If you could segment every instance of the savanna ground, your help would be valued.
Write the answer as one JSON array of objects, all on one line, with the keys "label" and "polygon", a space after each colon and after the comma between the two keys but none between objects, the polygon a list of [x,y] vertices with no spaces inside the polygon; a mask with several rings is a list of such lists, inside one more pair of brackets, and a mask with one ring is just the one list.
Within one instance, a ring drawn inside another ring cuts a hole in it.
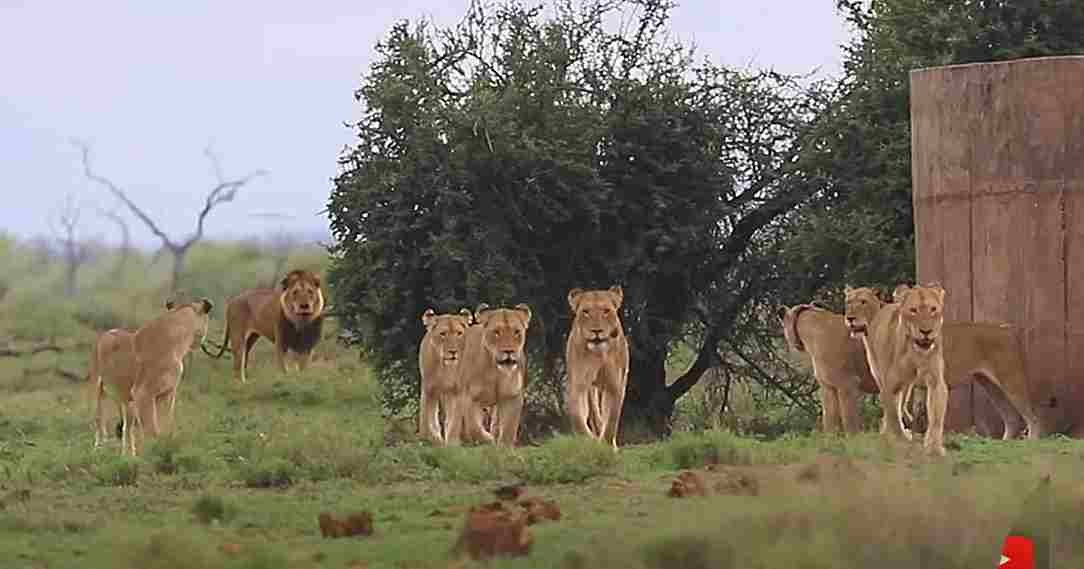
[{"label": "savanna ground", "polygon": [[[92,330],[140,323],[153,316],[164,299],[165,261],[149,267],[141,256],[120,275],[113,274],[113,259],[102,259],[83,273],[84,299],[77,302],[55,301],[60,269],[47,267],[9,243],[0,253],[10,291],[0,302],[0,337],[15,349],[53,341],[63,351],[0,359],[0,567],[204,567],[447,567],[455,563],[450,553],[467,507],[494,499],[492,490],[502,484],[525,480],[529,493],[558,502],[563,518],[530,527],[535,542],[528,557],[496,560],[494,566],[524,567],[969,568],[996,566],[1001,540],[1026,509],[1025,499],[1043,474],[1053,474],[1052,511],[1033,513],[1031,521],[1050,521],[1059,567],[1083,566],[1084,444],[1065,439],[1005,442],[966,436],[948,436],[949,457],[925,460],[916,447],[892,447],[870,434],[848,439],[800,432],[766,441],[721,428],[682,430],[666,441],[622,447],[618,454],[589,441],[558,435],[512,450],[481,447],[437,449],[416,441],[414,417],[389,417],[382,411],[379,388],[357,351],[337,344],[335,325],[329,326],[314,365],[302,376],[281,374],[272,367],[268,342],[257,345],[248,385],[233,383],[228,356],[214,361],[195,349],[181,384],[175,429],[147,445],[139,459],[121,458],[117,441],[94,451],[87,384],[61,372],[84,374]],[[205,246],[192,253],[188,294],[210,296],[217,302],[209,339],[220,340],[225,296],[273,280],[273,262],[246,248]],[[344,515],[361,509],[373,513],[375,532],[371,537],[322,539],[315,519],[322,510]],[[668,498],[672,479],[683,469],[698,470],[713,490],[709,497]],[[696,391],[682,405],[677,424],[702,426]],[[319,252],[292,256],[289,266],[323,267]],[[736,387],[732,409],[753,411]],[[108,406],[111,425],[117,412]]]}]

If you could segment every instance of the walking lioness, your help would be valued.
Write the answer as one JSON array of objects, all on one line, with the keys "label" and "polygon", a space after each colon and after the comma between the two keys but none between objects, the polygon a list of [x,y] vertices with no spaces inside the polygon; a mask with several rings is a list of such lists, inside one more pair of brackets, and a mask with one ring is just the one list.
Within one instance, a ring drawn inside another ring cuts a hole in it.
[{"label": "walking lioness", "polygon": [[623,300],[623,290],[619,285],[605,290],[592,290],[572,289],[568,294],[568,303],[574,315],[566,346],[566,364],[568,369],[567,410],[574,430],[581,434],[591,436],[611,445],[616,451],[618,431],[625,395],[630,358],[628,343],[618,313]]},{"label": "walking lioness", "polygon": [[[984,390],[997,410],[1005,426],[1002,439],[1012,439],[1018,437],[1026,423],[1029,438],[1039,438],[1047,432],[1042,422],[1038,407],[1029,394],[1022,333],[1019,327],[1004,323],[959,321],[945,321],[941,329],[946,383],[950,386],[964,385],[973,380]],[[860,329],[872,319],[871,315],[882,309],[883,304],[871,288],[851,288],[853,302],[849,306],[850,325],[852,329]],[[902,305],[911,288],[901,284],[894,293],[895,302]]]},{"label": "walking lioness", "polygon": [[282,372],[286,372],[286,355],[288,351],[296,355],[299,370],[304,370],[311,361],[313,350],[321,339],[324,303],[320,277],[310,271],[292,270],[281,281],[281,290],[267,289],[255,289],[242,292],[227,303],[225,338],[217,354],[206,353],[218,359],[228,346],[233,357],[234,379],[247,383],[246,371],[249,355],[253,346],[260,337],[265,337],[275,344],[275,362]]},{"label": "walking lioness", "polygon": [[[134,415],[134,423],[144,435],[148,429],[153,437],[159,435],[158,403],[168,399],[171,409],[175,401],[177,388],[184,371],[183,359],[197,341],[202,344],[206,336],[209,323],[209,314],[214,304],[207,298],[198,301],[175,306],[166,313],[139,328],[133,336],[132,341],[138,364],[138,371],[130,393],[128,412]],[[136,444],[133,432],[127,436],[132,456],[136,454]]]},{"label": "walking lioness", "polygon": [[830,433],[842,430],[849,434],[859,433],[863,428],[859,409],[862,393],[878,393],[878,387],[869,368],[864,347],[861,341],[851,336],[843,315],[812,304],[801,304],[789,308],[783,307],[778,315],[788,347],[795,352],[808,353],[811,359],[814,375],[818,383],[822,409],[822,430]]},{"label": "walking lioness", "polygon": [[[527,378],[526,336],[531,317],[531,309],[525,304],[519,304],[512,308],[490,308],[482,303],[474,313],[479,324],[468,327],[463,360],[460,364],[463,395],[460,412],[465,414],[466,422],[452,421],[449,438],[456,438],[460,427],[467,429],[462,438],[498,443],[505,446],[515,446],[524,400],[524,390]],[[492,435],[484,426],[483,407],[492,407],[491,424]]]}]

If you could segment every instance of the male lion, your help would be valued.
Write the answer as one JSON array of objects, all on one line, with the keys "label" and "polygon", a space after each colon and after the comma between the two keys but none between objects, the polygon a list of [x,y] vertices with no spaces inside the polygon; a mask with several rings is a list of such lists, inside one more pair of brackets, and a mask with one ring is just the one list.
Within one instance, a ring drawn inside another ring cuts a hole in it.
[{"label": "male lion", "polygon": [[[137,375],[129,393],[129,412],[134,415],[135,423],[144,434],[148,427],[152,436],[159,435],[158,412],[158,403],[168,398],[171,408],[176,397],[176,391],[184,369],[183,360],[198,339],[201,345],[205,339],[209,324],[209,314],[214,304],[207,298],[198,301],[175,306],[165,314],[158,317],[137,330],[132,339],[133,346],[138,363]],[[127,436],[132,456],[136,455],[136,444],[133,432]]]},{"label": "male lion", "polygon": [[[1002,438],[1006,440],[1018,437],[1025,423],[1028,428],[1028,438],[1039,439],[1046,432],[1035,404],[1029,396],[1022,332],[1018,327],[1003,323],[959,321],[943,323],[942,331],[946,382],[951,386],[964,385],[972,379],[986,392],[997,410],[1005,426]],[[855,288],[855,299],[861,296],[867,300],[865,307],[855,306],[856,318],[851,327],[861,328],[863,322],[868,322],[872,313],[880,308],[880,303],[868,296],[869,289]],[[907,285],[898,285],[892,295],[897,303],[902,303],[912,288]]]},{"label": "male lion", "polygon": [[574,429],[580,434],[591,436],[611,445],[616,451],[618,430],[625,395],[629,365],[629,346],[618,313],[623,300],[623,290],[619,285],[605,290],[583,290],[575,287],[568,294],[568,302],[574,315],[566,346],[566,364],[568,369],[567,408]]},{"label": "male lion", "polygon": [[872,289],[845,287],[846,319],[852,335],[862,340],[872,373],[879,387],[881,404],[885,415],[882,425],[885,434],[905,439],[909,438],[904,430],[901,414],[902,397],[912,384],[920,382],[926,386],[929,422],[924,441],[925,452],[944,456],[943,431],[948,399],[942,331],[945,290],[937,283],[912,288],[902,293],[898,303],[883,305]]},{"label": "male lion", "polygon": [[868,365],[864,347],[860,340],[851,337],[843,315],[814,304],[800,304],[792,307],[781,307],[778,315],[788,347],[793,351],[810,354],[814,375],[818,383],[822,409],[822,427],[825,432],[845,432],[849,434],[859,433],[863,428],[859,409],[861,393],[877,393],[878,389]]},{"label": "male lion", "polygon": [[[493,442],[509,446],[515,446],[522,411],[527,374],[525,342],[532,311],[526,304],[519,304],[512,308],[493,308],[481,303],[474,314],[479,324],[468,328],[461,367],[461,387],[463,394],[459,412],[465,417],[464,421],[450,421],[448,440],[459,440],[461,428],[465,428],[464,438]],[[492,407],[491,420],[492,435],[484,426],[483,407]]]},{"label": "male lion", "polygon": [[[421,377],[421,386],[419,416],[419,436],[437,445],[458,444],[459,439],[451,440],[448,435],[453,434],[452,421],[463,421],[462,415],[458,410],[458,404],[461,397],[460,367],[468,330],[473,320],[473,313],[467,308],[462,308],[458,314],[437,314],[430,308],[424,311],[421,318],[426,330],[419,347],[419,365]],[[443,427],[440,418],[442,413],[444,417]]]},{"label": "male lion", "polygon": [[299,370],[304,370],[311,361],[313,350],[321,338],[324,304],[320,277],[311,272],[303,270],[292,270],[281,280],[281,290],[261,288],[245,291],[229,300],[226,309],[225,339],[217,354],[206,353],[216,358],[220,358],[228,345],[233,356],[234,378],[242,383],[247,383],[246,370],[250,351],[260,337],[265,337],[274,343],[276,365],[286,373],[286,351],[294,352]]}]

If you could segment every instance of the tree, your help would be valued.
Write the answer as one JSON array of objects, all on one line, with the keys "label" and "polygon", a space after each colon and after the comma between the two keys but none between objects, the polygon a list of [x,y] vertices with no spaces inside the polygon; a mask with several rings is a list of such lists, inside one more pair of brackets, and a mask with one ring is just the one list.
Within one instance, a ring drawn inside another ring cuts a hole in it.
[{"label": "tree", "polygon": [[122,275],[132,252],[130,237],[130,230],[128,225],[124,218],[115,211],[98,208],[97,212],[100,216],[110,220],[115,224],[120,231],[121,235],[121,243],[119,247],[119,252],[120,256],[113,271],[114,275]]},{"label": "tree", "polygon": [[[559,3],[548,20],[541,10],[510,1],[491,9],[474,4],[460,27],[433,33],[424,25],[397,24],[378,48],[379,56],[355,96],[365,106],[356,146],[339,159],[345,171],[336,178],[328,209],[335,243],[329,279],[337,310],[371,356],[393,409],[417,397],[416,347],[422,332],[418,317],[426,307],[450,310],[466,305],[528,302],[534,314],[529,336],[533,362],[541,361],[543,383],[556,384],[570,317],[565,295],[571,287],[625,286],[623,318],[632,342],[632,365],[624,418],[664,433],[676,401],[727,353],[764,329],[764,312],[756,308],[780,284],[776,258],[785,215],[818,191],[818,179],[798,166],[803,146],[832,96],[819,84],[804,88],[797,79],[770,72],[748,73],[694,61],[692,49],[663,39],[671,3],[663,1]],[[678,342],[691,342],[698,354],[693,366],[670,385],[666,378],[666,358]],[[616,33],[606,31],[604,19],[636,9],[635,23]]]},{"label": "tree", "polygon": [[254,179],[267,174],[266,170],[257,170],[243,177],[235,179],[227,179],[223,174],[219,160],[209,147],[203,152],[211,163],[216,182],[204,200],[204,205],[197,216],[195,231],[182,239],[172,238],[162,230],[147,213],[132,201],[125,191],[109,179],[95,173],[90,166],[90,147],[84,142],[73,140],[73,144],[80,149],[85,176],[91,181],[102,186],[125,205],[160,241],[163,249],[167,250],[172,254],[173,262],[170,285],[170,291],[176,291],[183,271],[186,256],[190,249],[203,238],[205,221],[213,209],[222,204],[231,202],[236,198],[237,192]]},{"label": "tree", "polygon": [[892,285],[902,281],[913,281],[915,268],[911,172],[909,70],[923,67],[1055,55],[1084,54],[1084,3],[1073,0],[872,0],[838,0],[837,7],[858,32],[844,52],[844,73],[838,102],[823,121],[823,139],[805,155],[805,165],[826,180],[822,191],[790,220],[795,226],[788,262],[794,274],[819,274],[837,303],[844,282]]},{"label": "tree", "polygon": [[59,206],[50,224],[59,247],[65,268],[65,295],[72,298],[77,294],[79,270],[91,256],[91,247],[78,236],[82,207],[75,201],[74,196],[69,194]]}]

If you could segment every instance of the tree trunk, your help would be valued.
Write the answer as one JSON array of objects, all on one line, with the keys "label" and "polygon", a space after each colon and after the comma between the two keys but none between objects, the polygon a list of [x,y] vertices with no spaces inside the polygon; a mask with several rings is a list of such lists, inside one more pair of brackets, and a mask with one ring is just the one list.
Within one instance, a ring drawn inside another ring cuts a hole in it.
[{"label": "tree trunk", "polygon": [[668,436],[671,431],[671,419],[676,401],[667,390],[666,381],[666,352],[659,352],[633,349],[630,358],[630,366],[627,391],[623,407],[619,432],[624,438],[638,434],[648,434],[658,437]]},{"label": "tree trunk", "polygon": [[171,279],[170,292],[173,293],[177,291],[179,286],[184,268],[188,247],[172,249],[173,261]]},{"label": "tree trunk", "polygon": [[76,296],[77,292],[77,282],[78,262],[76,259],[69,257],[66,263],[66,268],[65,293],[67,297],[71,298]]}]

